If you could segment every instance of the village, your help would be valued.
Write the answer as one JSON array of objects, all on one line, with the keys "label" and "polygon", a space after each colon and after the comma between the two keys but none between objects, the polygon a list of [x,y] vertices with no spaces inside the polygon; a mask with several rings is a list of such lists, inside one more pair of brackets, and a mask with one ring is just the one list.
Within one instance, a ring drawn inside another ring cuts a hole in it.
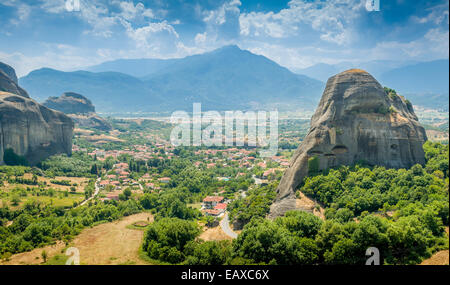
[{"label": "village", "polygon": [[[256,151],[243,148],[232,147],[221,149],[199,149],[194,151],[196,161],[192,164],[197,168],[204,168],[208,169],[221,168],[233,168],[237,167],[242,170],[235,177],[217,176],[217,181],[229,181],[252,172],[252,177],[255,185],[265,185],[275,178],[277,174],[281,174],[289,165],[289,159],[283,156],[274,156],[267,158],[257,158]],[[99,196],[101,201],[115,200],[119,201],[119,196],[125,188],[131,189],[133,193],[140,194],[144,193],[145,188],[152,193],[158,193],[164,190],[171,181],[171,177],[162,176],[155,173],[145,173],[141,175],[130,170],[128,162],[118,162],[112,165],[112,169],[101,174],[101,178],[98,182],[101,195]],[[153,159],[164,160],[170,160],[178,157],[174,152],[175,148],[167,142],[162,142],[149,145],[134,145],[131,147],[118,150],[105,150],[99,147],[89,152],[88,150],[75,145],[73,147],[73,152],[87,152],[92,157],[101,162],[112,158],[115,162],[122,156],[127,155],[137,161],[145,161]],[[222,190],[204,198],[201,204],[201,211],[205,216],[221,217],[227,209],[227,204],[232,201],[221,196],[224,191]],[[239,194],[245,197],[245,191],[239,190]],[[257,169],[256,174],[251,171]]]}]

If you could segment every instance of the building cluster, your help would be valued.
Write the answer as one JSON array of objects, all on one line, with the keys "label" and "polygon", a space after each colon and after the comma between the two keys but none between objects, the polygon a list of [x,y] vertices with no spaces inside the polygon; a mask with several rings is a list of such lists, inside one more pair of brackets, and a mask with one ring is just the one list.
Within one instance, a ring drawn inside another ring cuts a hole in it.
[{"label": "building cluster", "polygon": [[208,216],[212,216],[216,217],[220,216],[226,211],[227,207],[227,203],[225,202],[225,198],[222,196],[208,196],[203,199],[201,211],[206,215]]}]

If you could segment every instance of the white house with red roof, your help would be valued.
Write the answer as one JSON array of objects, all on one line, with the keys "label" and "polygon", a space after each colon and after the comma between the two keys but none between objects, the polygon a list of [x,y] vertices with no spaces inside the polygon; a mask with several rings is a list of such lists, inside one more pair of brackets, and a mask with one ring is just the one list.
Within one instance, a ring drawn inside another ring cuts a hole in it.
[{"label": "white house with red roof", "polygon": [[202,208],[207,209],[214,209],[215,206],[220,203],[223,203],[224,199],[224,197],[222,196],[207,196],[207,197],[203,199],[203,201]]}]

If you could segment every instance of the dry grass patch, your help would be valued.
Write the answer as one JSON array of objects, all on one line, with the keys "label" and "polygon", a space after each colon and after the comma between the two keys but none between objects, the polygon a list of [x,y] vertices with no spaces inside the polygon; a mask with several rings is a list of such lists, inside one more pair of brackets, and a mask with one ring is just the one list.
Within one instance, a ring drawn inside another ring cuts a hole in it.
[{"label": "dry grass patch", "polygon": [[443,250],[433,254],[433,256],[423,261],[420,265],[449,265],[449,250]]},{"label": "dry grass patch", "polygon": [[139,264],[149,264],[139,259],[139,249],[142,243],[144,235],[144,231],[128,228],[127,226],[132,225],[137,222],[146,221],[153,222],[153,216],[148,213],[141,213],[129,216],[117,221],[109,223],[101,224],[92,228],[86,229],[78,236],[73,241],[73,246],[78,248],[80,252],[80,263],[85,264],[96,264],[107,265],[128,263]]},{"label": "dry grass patch", "polygon": [[17,254],[11,256],[7,261],[3,260],[0,264],[3,265],[35,265],[43,263],[43,260],[41,255],[44,250],[47,254],[49,259],[51,257],[61,253],[64,249],[66,247],[64,242],[58,241],[56,244],[43,247],[44,248],[37,248],[31,251]]},{"label": "dry grass patch", "polygon": [[[80,255],[80,264],[93,265],[106,265],[129,264],[144,265],[148,263],[139,258],[139,249],[142,243],[144,235],[144,231],[127,227],[136,223],[153,222],[153,216],[149,213],[141,213],[125,217],[120,220],[108,223],[101,224],[90,228],[85,229],[73,240],[69,246],[78,248]],[[59,242],[55,245],[37,249],[32,251],[18,254],[12,256],[9,261],[0,264],[38,264],[42,263],[41,253],[44,249],[47,253],[49,259],[60,253],[65,247],[65,243]]]},{"label": "dry grass patch", "polygon": [[205,241],[210,241],[227,240],[231,240],[233,239],[226,234],[225,233],[220,226],[215,226],[217,227],[210,228],[204,227],[204,231],[200,234],[199,238]]},{"label": "dry grass patch", "polygon": [[[296,208],[305,211],[313,213],[316,216],[323,220],[325,219],[325,214],[324,216],[325,211],[323,207],[322,207],[314,200],[308,197],[303,193],[299,191],[299,197],[296,201]],[[319,206],[319,208],[316,207]]]}]

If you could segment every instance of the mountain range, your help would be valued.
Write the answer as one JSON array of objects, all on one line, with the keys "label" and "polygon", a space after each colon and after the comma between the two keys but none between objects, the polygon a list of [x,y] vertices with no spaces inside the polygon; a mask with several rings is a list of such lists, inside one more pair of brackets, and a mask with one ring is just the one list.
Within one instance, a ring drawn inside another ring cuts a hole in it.
[{"label": "mountain range", "polygon": [[209,52],[184,58],[164,59],[120,59],[85,68],[79,71],[67,72],[46,68],[32,71],[26,76],[19,79],[21,85],[29,92],[30,96],[41,102],[51,96],[58,96],[65,92],[74,92],[82,94],[93,101],[98,111],[103,113],[142,112],[159,112],[179,110],[192,110],[192,103],[201,102],[203,110],[242,110],[267,108],[283,110],[314,109],[317,105],[321,93],[328,78],[342,71],[353,68],[358,68],[368,71],[383,85],[397,90],[414,104],[432,108],[448,109],[448,94],[449,59],[426,62],[382,60],[364,62],[357,65],[350,62],[343,62],[336,64],[321,63],[304,69],[289,70],[264,56],[257,55],[233,45]]},{"label": "mountain range", "polygon": [[211,52],[178,59],[161,60],[157,59],[119,60],[90,67],[85,71],[65,72],[47,68],[36,70],[19,79],[22,86],[27,89],[33,98],[42,101],[51,96],[57,96],[65,92],[76,92],[84,95],[92,101],[100,112],[149,112],[183,110],[192,110],[192,103],[201,102],[203,110],[241,110],[265,108],[302,108],[311,109],[316,106],[324,86],[321,81],[294,73],[263,56],[254,54],[235,46],[226,46]]},{"label": "mountain range", "polygon": [[320,80],[325,81],[331,76],[345,70],[352,68],[359,68],[367,71],[371,74],[383,85],[394,89],[399,93],[408,98],[413,104],[427,107],[448,109],[449,89],[449,59],[436,60],[425,62],[384,60],[363,62],[357,65],[349,62],[342,62],[334,65],[330,64],[320,63],[304,69],[296,69],[295,72]]}]

